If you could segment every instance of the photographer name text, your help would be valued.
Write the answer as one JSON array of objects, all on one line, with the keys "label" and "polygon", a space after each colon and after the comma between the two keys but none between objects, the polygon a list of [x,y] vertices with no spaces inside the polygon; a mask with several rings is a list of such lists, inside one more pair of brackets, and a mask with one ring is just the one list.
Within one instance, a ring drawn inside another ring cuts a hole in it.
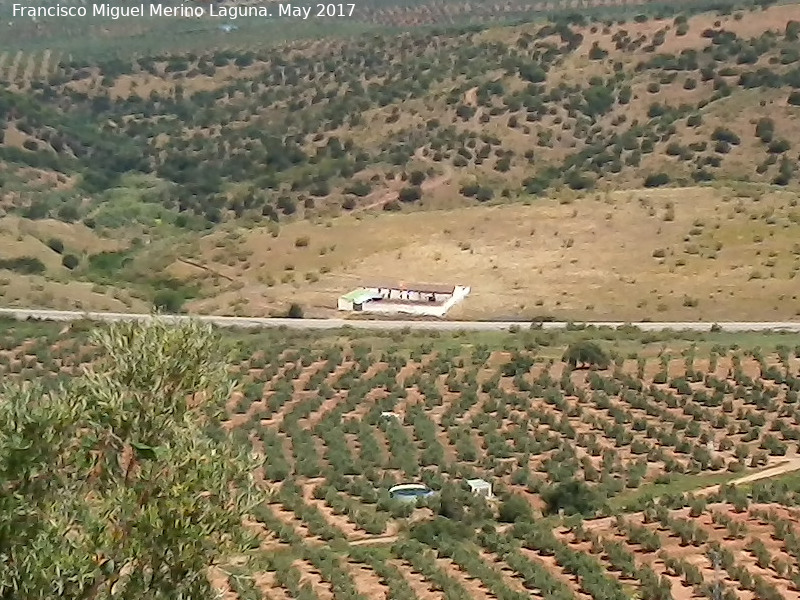
[{"label": "photographer name text", "polygon": [[131,17],[170,18],[216,18],[232,20],[239,18],[269,18],[276,17],[302,19],[319,18],[352,17],[356,4],[327,3],[301,4],[271,2],[263,5],[183,4],[177,5],[155,4],[126,4],[122,5],[96,4],[88,6],[51,4],[46,6],[33,6],[16,3],[12,5],[13,17],[50,18],[105,18],[114,20]]}]

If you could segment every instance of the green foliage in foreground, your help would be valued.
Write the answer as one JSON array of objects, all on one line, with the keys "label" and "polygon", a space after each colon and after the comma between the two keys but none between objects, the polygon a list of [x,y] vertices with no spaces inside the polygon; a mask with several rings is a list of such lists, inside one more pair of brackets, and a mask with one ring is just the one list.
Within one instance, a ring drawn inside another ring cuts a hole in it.
[{"label": "green foliage in foreground", "polygon": [[230,391],[223,362],[212,355],[220,341],[211,329],[194,324],[177,327],[160,323],[123,323],[95,332],[93,341],[103,349],[104,360],[92,371],[50,394],[31,386],[4,390],[0,402],[0,598],[76,598],[165,599],[213,598],[205,569],[231,552],[245,550],[252,541],[241,527],[241,514],[258,501],[250,474],[250,459],[204,434],[204,423],[218,415]]}]

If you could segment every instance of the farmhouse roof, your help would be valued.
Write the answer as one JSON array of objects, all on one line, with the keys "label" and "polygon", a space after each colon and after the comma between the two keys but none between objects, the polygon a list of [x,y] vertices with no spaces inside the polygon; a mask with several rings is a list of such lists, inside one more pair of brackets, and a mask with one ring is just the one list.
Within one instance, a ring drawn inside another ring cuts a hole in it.
[{"label": "farmhouse roof", "polygon": [[468,479],[467,482],[470,487],[475,488],[483,488],[490,487],[491,484],[485,480],[477,478],[475,479]]},{"label": "farmhouse roof", "polygon": [[408,283],[368,282],[361,287],[372,289],[385,289],[411,291],[423,293],[454,294],[456,286],[451,284]]},{"label": "farmhouse roof", "polygon": [[342,299],[348,301],[355,303],[360,303],[364,302],[373,298],[373,293],[366,289],[362,288],[358,288],[341,296]]}]

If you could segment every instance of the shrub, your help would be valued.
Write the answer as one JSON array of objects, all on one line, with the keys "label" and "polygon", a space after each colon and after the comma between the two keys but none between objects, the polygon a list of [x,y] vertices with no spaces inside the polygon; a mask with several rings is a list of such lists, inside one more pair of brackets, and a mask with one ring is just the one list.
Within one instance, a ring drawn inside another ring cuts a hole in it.
[{"label": "shrub", "polygon": [[666,149],[666,154],[670,156],[679,156],[683,153],[683,149],[678,142],[671,142]]},{"label": "shrub", "polygon": [[696,113],[691,115],[687,119],[687,126],[694,128],[702,124],[702,116]]},{"label": "shrub", "polygon": [[356,181],[346,188],[345,187],[345,192],[360,197],[364,197],[368,195],[371,191],[372,187],[370,183],[366,181]]},{"label": "shrub", "polygon": [[302,319],[304,315],[303,309],[301,305],[297,303],[292,303],[289,307],[286,313],[286,318],[298,319]]},{"label": "shrub", "polygon": [[314,196],[319,197],[324,197],[330,195],[330,189],[329,184],[325,181],[321,181],[319,182],[315,182],[309,189],[309,193]]},{"label": "shrub", "polygon": [[412,186],[420,186],[426,177],[424,172],[417,170],[411,173],[409,177],[409,181]]},{"label": "shrub", "polygon": [[731,131],[725,128],[719,127],[714,130],[711,136],[713,140],[718,141],[725,142],[734,145],[740,144],[740,139],[738,135]]},{"label": "shrub", "polygon": [[40,274],[46,271],[45,266],[38,258],[24,256],[11,259],[0,259],[0,269],[4,269],[13,271],[24,274]]},{"label": "shrub", "polygon": [[507,172],[510,168],[510,158],[506,156],[499,159],[495,166],[495,170],[502,172]]},{"label": "shrub", "polygon": [[474,116],[476,110],[472,107],[467,105],[461,104],[456,109],[456,115],[463,120],[468,120]]},{"label": "shrub", "polygon": [[475,197],[480,190],[480,185],[474,182],[473,182],[462,185],[459,191],[463,196],[468,197]]},{"label": "shrub", "polygon": [[398,194],[398,199],[402,202],[408,203],[416,201],[420,199],[422,195],[421,187],[417,186],[409,186],[411,187],[406,187],[400,190]]},{"label": "shrub", "polygon": [[772,141],[774,133],[774,122],[771,118],[763,117],[757,122],[755,132],[756,136],[764,143],[768,143]]},{"label": "shrub", "polygon": [[593,515],[602,505],[602,499],[598,491],[582,481],[573,479],[555,485],[543,493],[542,498],[545,502],[547,514],[553,514],[563,510],[566,515],[578,514],[589,516]]},{"label": "shrub", "polygon": [[531,521],[533,517],[531,506],[525,498],[516,494],[512,494],[505,499],[500,506],[498,514],[498,521],[506,523],[511,523],[519,521]]},{"label": "shrub", "polygon": [[591,188],[594,184],[594,180],[589,176],[574,170],[568,173],[565,179],[568,186],[574,190],[581,190]]},{"label": "shrub", "polygon": [[487,187],[480,187],[478,191],[475,196],[478,201],[482,202],[486,202],[490,200],[494,197],[494,193],[492,189]]},{"label": "shrub", "polygon": [[56,238],[51,238],[47,241],[47,245],[50,249],[59,254],[62,254],[64,250],[64,244],[60,239]]},{"label": "shrub", "polygon": [[71,254],[67,254],[62,257],[62,265],[70,270],[74,269],[79,265],[80,261],[75,255]]},{"label": "shrub", "polygon": [[595,41],[589,51],[588,55],[590,60],[603,60],[608,54],[608,52],[599,46],[597,41]]},{"label": "shrub", "polygon": [[800,22],[794,20],[790,20],[787,24],[785,30],[785,40],[788,41],[793,42],[798,40],[798,36],[800,33]]},{"label": "shrub", "polygon": [[714,151],[719,154],[728,154],[731,150],[731,144],[725,141],[717,141],[714,147]]},{"label": "shrub", "polygon": [[778,139],[770,142],[768,146],[768,152],[772,154],[780,154],[789,150],[791,146],[787,139]]},{"label": "shrub", "polygon": [[469,538],[471,532],[468,526],[462,523],[456,522],[459,520],[440,516],[432,520],[420,522],[414,525],[410,531],[410,536],[414,539],[424,544],[434,547],[438,546],[443,540],[460,540]]},{"label": "shrub", "polygon": [[301,237],[296,238],[294,243],[295,247],[306,247],[309,245],[309,241],[310,241],[308,236],[299,236]]},{"label": "shrub", "polygon": [[649,188],[658,187],[666,185],[670,182],[670,178],[668,174],[661,172],[662,173],[651,174],[646,177],[644,181],[644,186]]},{"label": "shrub", "polygon": [[185,300],[182,294],[176,290],[172,289],[163,289],[156,292],[153,299],[153,304],[155,309],[171,313],[176,313],[180,311]]},{"label": "shrub", "polygon": [[608,356],[600,346],[593,342],[589,341],[582,341],[571,344],[561,359],[574,368],[579,365],[586,366],[597,366],[602,369],[607,368],[610,362]]},{"label": "shrub", "polygon": [[280,196],[277,201],[277,206],[284,214],[288,216],[295,213],[297,209],[295,201],[291,198],[287,196]]}]

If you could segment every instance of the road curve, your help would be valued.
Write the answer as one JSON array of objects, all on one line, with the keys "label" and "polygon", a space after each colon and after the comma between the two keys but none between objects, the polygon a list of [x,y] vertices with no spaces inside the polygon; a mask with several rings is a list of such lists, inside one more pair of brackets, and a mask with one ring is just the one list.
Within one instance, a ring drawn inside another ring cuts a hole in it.
[{"label": "road curve", "polygon": [[[147,320],[155,318],[170,322],[193,320],[209,323],[221,327],[246,328],[269,328],[284,327],[294,329],[318,330],[347,328],[381,330],[400,330],[404,329],[442,331],[504,331],[517,328],[531,328],[531,322],[517,321],[375,320],[268,318],[198,315],[161,315],[103,312],[92,312],[5,308],[0,308],[0,316],[20,320],[31,319],[35,320],[66,321],[87,320],[105,322],[132,320]],[[534,324],[545,330],[557,330],[577,326],[587,326],[615,328],[632,326],[644,331],[692,331],[699,332],[710,331],[712,327],[721,331],[734,332],[782,331],[800,334],[800,322],[638,322],[634,323],[618,322],[542,322]]]}]

